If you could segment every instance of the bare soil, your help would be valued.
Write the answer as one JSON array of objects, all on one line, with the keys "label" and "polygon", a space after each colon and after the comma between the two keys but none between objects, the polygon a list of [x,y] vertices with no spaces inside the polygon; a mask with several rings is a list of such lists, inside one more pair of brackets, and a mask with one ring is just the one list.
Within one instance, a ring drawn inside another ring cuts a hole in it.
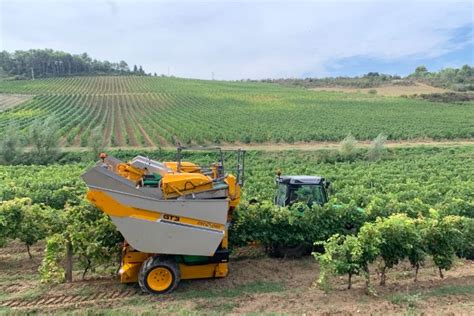
[{"label": "bare soil", "polygon": [[33,246],[33,259],[29,259],[23,246],[15,242],[0,250],[0,312],[24,313],[28,312],[53,313],[91,313],[104,312],[128,314],[150,313],[175,314],[203,313],[210,314],[284,313],[289,314],[403,314],[411,312],[429,314],[470,314],[474,307],[474,264],[470,261],[458,261],[454,268],[446,273],[444,279],[440,279],[434,266],[429,262],[420,270],[419,281],[413,283],[413,271],[407,262],[388,272],[387,286],[378,286],[378,277],[374,271],[372,281],[374,294],[366,294],[364,281],[358,277],[354,279],[353,289],[346,290],[346,277],[334,277],[333,289],[327,294],[315,285],[319,267],[312,257],[297,259],[276,259],[266,257],[259,247],[240,248],[234,252],[230,266],[231,271],[228,277],[221,279],[183,281],[174,293],[163,296],[144,295],[137,286],[120,284],[116,277],[103,271],[80,280],[80,270],[74,273],[75,280],[71,284],[45,285],[39,282],[37,271],[42,255],[42,245]]},{"label": "bare soil", "polygon": [[[301,150],[308,151],[326,149],[336,149],[340,147],[340,142],[323,141],[317,141],[315,142],[296,142],[291,144],[285,143],[249,143],[251,144],[238,143],[220,144],[219,147],[225,150],[234,150],[239,148],[247,150],[270,151]],[[445,140],[439,141],[428,139],[415,139],[413,140],[387,141],[384,145],[389,148],[425,146],[432,147],[443,147],[466,146],[474,145],[474,139]],[[124,150],[128,149],[143,150],[161,149],[172,150],[177,148],[168,144],[160,147],[153,146],[151,147],[135,147],[131,146],[115,147],[108,149],[120,149]],[[62,151],[82,151],[87,150],[87,148],[79,147],[64,147]],[[364,148],[371,146],[371,141],[359,141],[356,146]]]},{"label": "bare soil", "polygon": [[29,100],[34,97],[31,95],[24,95],[10,94],[6,94],[0,93],[0,112],[7,109],[11,108]]},{"label": "bare soil", "polygon": [[368,95],[369,91],[375,90],[377,95],[387,96],[394,97],[398,97],[404,95],[408,96],[415,94],[422,94],[441,93],[450,92],[451,90],[440,88],[435,87],[422,83],[416,83],[413,85],[391,85],[383,86],[372,88],[359,88],[337,87],[321,87],[308,89],[314,91],[330,91],[337,92],[360,93],[364,93]]}]

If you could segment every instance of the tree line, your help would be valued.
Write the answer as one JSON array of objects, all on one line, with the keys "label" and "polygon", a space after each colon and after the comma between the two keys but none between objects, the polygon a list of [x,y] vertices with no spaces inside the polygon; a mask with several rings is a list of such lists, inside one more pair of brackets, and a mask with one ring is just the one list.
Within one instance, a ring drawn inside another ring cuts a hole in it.
[{"label": "tree line", "polygon": [[465,65],[460,68],[446,68],[442,69],[437,72],[431,72],[424,66],[420,66],[415,69],[415,72],[409,75],[408,78],[412,79],[416,79],[427,83],[435,86],[452,89],[458,91],[474,91],[474,67],[467,65]]},{"label": "tree line", "polygon": [[49,49],[31,49],[26,51],[18,50],[12,53],[5,51],[0,52],[0,68],[6,76],[18,79],[28,79],[63,76],[90,75],[150,75],[145,72],[141,65],[134,65],[131,70],[129,66],[124,60],[117,62],[103,61],[91,58],[87,53],[77,54],[71,54],[66,52]]},{"label": "tree line", "polygon": [[438,71],[434,71],[430,72],[427,67],[422,65],[417,67],[414,72],[404,77],[396,75],[385,74],[376,72],[370,72],[361,76],[350,77],[346,76],[319,78],[313,78],[309,77],[304,79],[294,78],[268,79],[259,80],[262,82],[275,83],[286,85],[299,86],[308,88],[323,87],[338,87],[361,88],[373,88],[385,85],[413,85],[415,81],[422,82],[438,87],[446,88],[458,91],[474,91],[474,68],[466,64],[459,68],[445,68]]}]

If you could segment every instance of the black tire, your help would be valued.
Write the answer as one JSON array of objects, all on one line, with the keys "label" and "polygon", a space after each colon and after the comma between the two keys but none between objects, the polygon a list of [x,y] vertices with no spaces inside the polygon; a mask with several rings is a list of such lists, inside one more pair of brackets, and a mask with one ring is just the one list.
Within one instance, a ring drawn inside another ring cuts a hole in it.
[{"label": "black tire", "polygon": [[[140,269],[138,277],[138,282],[141,289],[145,292],[151,294],[166,294],[171,292],[176,289],[180,280],[180,272],[179,267],[175,260],[171,258],[167,257],[153,256],[144,261]],[[164,268],[168,270],[171,274],[172,280],[170,286],[163,290],[157,290],[152,288],[148,283],[148,277],[151,272],[157,268]]]}]

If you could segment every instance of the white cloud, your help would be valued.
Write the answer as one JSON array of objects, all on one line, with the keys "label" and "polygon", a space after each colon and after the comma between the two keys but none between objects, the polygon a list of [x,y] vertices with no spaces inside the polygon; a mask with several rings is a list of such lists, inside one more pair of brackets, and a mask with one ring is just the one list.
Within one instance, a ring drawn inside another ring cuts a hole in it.
[{"label": "white cloud", "polygon": [[434,58],[473,43],[453,43],[453,31],[459,28],[474,25],[472,15],[473,5],[469,3],[410,1],[401,2],[371,1],[324,2],[320,1],[257,2],[251,1],[232,2],[202,1],[175,2],[95,1],[25,1],[1,0],[3,4],[1,20],[1,45],[7,50],[49,47],[77,53],[86,51],[95,58],[114,60],[124,59],[131,64],[142,64],[147,71],[166,73],[169,66],[173,74],[185,77],[210,78],[212,71],[218,79],[258,78],[275,77],[298,77],[308,73],[317,76],[326,75],[329,67],[337,67],[338,60],[356,57],[372,58],[384,61],[395,61],[407,58]]}]

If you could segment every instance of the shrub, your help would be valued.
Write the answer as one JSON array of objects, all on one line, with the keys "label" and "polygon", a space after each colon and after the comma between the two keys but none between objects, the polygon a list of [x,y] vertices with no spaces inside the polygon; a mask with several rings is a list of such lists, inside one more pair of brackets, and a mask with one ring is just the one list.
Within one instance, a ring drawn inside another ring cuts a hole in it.
[{"label": "shrub", "polygon": [[440,277],[443,278],[442,270],[448,270],[453,266],[455,255],[463,243],[463,238],[462,233],[459,228],[461,227],[462,221],[462,217],[449,215],[443,218],[428,219],[422,232],[427,251],[433,258],[434,262],[438,268]]},{"label": "shrub", "polygon": [[380,246],[380,255],[385,265],[382,267],[380,284],[385,286],[386,276],[386,270],[392,268],[400,262],[410,256],[412,264],[413,265],[418,268],[424,257],[422,246],[420,242],[420,238],[417,227],[414,220],[409,218],[406,214],[395,214],[383,219],[378,217],[376,224],[376,228],[380,233],[381,241]]},{"label": "shrub", "polygon": [[320,265],[320,274],[318,280],[318,284],[326,293],[330,288],[329,278],[334,274],[341,275],[348,274],[348,289],[351,289],[352,285],[352,276],[357,275],[361,272],[362,264],[362,248],[359,239],[354,236],[343,236],[336,234],[331,237],[325,242],[317,242],[316,245],[324,245],[324,253],[320,253],[314,252],[313,254]]},{"label": "shrub", "polygon": [[355,157],[357,153],[357,147],[356,149],[357,142],[353,135],[350,133],[341,141],[340,145],[339,152],[342,157],[347,160],[351,160]]},{"label": "shrub", "polygon": [[462,235],[461,243],[458,245],[456,253],[459,257],[474,260],[474,218],[463,217],[459,225],[460,225],[459,229]]},{"label": "shrub", "polygon": [[17,238],[20,225],[23,215],[23,209],[27,203],[32,200],[26,198],[17,199],[1,202],[0,207],[0,246],[4,245],[8,239],[13,239]]},{"label": "shrub", "polygon": [[15,125],[10,125],[6,130],[0,142],[0,153],[3,162],[7,164],[11,164],[15,162],[18,158],[18,157],[23,151],[21,147],[22,145],[21,140],[19,134],[19,127]]},{"label": "shrub", "polygon": [[16,198],[12,200],[3,202],[0,205],[0,244],[4,243],[8,239],[18,239],[25,244],[29,256],[31,259],[30,247],[38,241],[44,239],[51,230],[51,226],[53,222],[51,216],[53,210],[42,205],[32,204],[32,200],[29,198]]},{"label": "shrub", "polygon": [[365,278],[367,291],[371,291],[370,286],[370,279],[369,264],[375,261],[380,252],[380,245],[382,241],[381,235],[374,223],[366,223],[357,235],[341,236],[337,234],[331,237],[326,242],[318,242],[315,244],[324,246],[324,254],[312,253],[320,264],[320,274],[318,280],[319,286],[326,291],[330,288],[330,279],[334,274],[341,275],[348,274],[348,288],[352,287],[352,276],[362,274]]},{"label": "shrub", "polygon": [[[66,204],[64,212],[60,217],[56,219],[57,229],[55,234],[48,238],[43,261],[40,270],[41,277],[43,282],[61,282],[65,279],[59,277],[58,273],[66,271],[68,281],[71,281],[72,271],[72,255],[76,256],[83,270],[82,278],[84,278],[87,272],[99,265],[114,262],[120,252],[119,244],[122,240],[121,235],[117,232],[115,227],[107,216],[86,201],[82,201],[79,205],[72,205]],[[66,270],[61,266],[64,260],[66,257]],[[48,269],[54,272],[48,272]]]},{"label": "shrub", "polygon": [[275,206],[270,200],[262,203],[249,205],[243,204],[234,214],[234,221],[230,231],[231,244],[236,246],[243,245],[253,241],[260,241],[268,250],[275,246],[288,247],[300,246],[309,247],[316,241],[324,241],[335,234],[356,234],[365,221],[365,214],[352,203],[341,205],[329,203],[324,206],[314,205],[310,208],[305,203],[297,203],[289,207],[283,207]]},{"label": "shrub", "polygon": [[381,133],[372,141],[371,145],[368,150],[367,155],[368,159],[371,160],[377,160],[381,158],[385,152],[386,150],[385,145],[386,139],[387,141],[387,136]]},{"label": "shrub", "polygon": [[28,141],[33,147],[36,154],[36,163],[46,163],[55,160],[57,157],[59,152],[58,147],[59,143],[58,128],[57,124],[54,120],[54,118],[49,118],[43,122],[38,120],[32,124],[29,130],[29,134]]},{"label": "shrub", "polygon": [[39,270],[41,282],[48,283],[60,283],[64,281],[65,277],[65,273],[64,269],[61,265],[61,263],[64,259],[65,255],[64,249],[65,247],[65,243],[64,236],[60,234],[54,234],[47,239],[45,248],[44,253],[44,257],[40,266]]}]

